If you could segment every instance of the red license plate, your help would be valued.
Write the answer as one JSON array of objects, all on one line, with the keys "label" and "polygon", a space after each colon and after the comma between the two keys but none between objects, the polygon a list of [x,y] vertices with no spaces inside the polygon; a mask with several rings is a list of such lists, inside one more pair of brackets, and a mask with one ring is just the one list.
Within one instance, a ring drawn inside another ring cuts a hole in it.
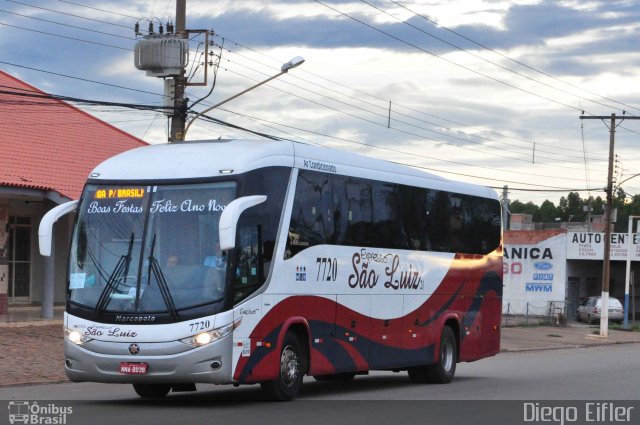
[{"label": "red license plate", "polygon": [[120,362],[120,373],[132,375],[142,375],[147,373],[148,363],[140,363]]}]

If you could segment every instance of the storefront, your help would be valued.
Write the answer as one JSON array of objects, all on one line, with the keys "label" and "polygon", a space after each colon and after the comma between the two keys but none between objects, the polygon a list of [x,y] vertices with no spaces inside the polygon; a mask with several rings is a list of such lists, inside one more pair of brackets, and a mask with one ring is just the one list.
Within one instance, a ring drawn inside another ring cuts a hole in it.
[{"label": "storefront", "polygon": [[[530,230],[526,231],[507,231],[504,235],[504,289],[503,312],[518,315],[523,314],[544,316],[559,308],[565,311],[569,319],[574,319],[579,301],[589,296],[600,295],[602,288],[602,278],[604,243],[604,233],[592,232],[574,232],[563,230]],[[610,295],[624,301],[625,292],[627,249],[628,234],[612,233],[611,238],[611,250]],[[634,282],[640,278],[640,235],[632,235],[631,264],[630,314],[640,313],[640,295]]]}]

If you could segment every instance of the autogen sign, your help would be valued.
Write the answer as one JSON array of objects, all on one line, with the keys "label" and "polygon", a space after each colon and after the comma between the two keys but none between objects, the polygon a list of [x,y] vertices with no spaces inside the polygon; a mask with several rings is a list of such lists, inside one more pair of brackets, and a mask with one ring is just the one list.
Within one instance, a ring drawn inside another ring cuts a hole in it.
[{"label": "autogen sign", "polygon": [[[603,260],[604,256],[604,244],[605,234],[592,232],[567,232],[567,259],[588,260]],[[610,256],[611,260],[627,261],[627,255],[628,233],[611,233],[611,239]],[[631,234],[631,241],[632,243],[631,256],[631,261],[640,261],[640,234]]]}]

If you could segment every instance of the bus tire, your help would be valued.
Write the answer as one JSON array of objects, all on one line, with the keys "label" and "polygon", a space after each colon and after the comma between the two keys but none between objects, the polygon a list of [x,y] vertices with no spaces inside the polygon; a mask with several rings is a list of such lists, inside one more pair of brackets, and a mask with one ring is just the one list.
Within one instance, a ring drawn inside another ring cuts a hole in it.
[{"label": "bus tire", "polygon": [[133,387],[136,393],[142,398],[149,398],[156,399],[165,397],[171,389],[171,384],[133,384]]},{"label": "bus tire", "polygon": [[457,361],[457,345],[455,336],[453,330],[448,326],[444,326],[441,337],[437,362],[426,367],[426,375],[429,382],[441,384],[446,384],[451,382],[455,374]]},{"label": "bus tire", "polygon": [[294,333],[289,331],[285,336],[279,358],[278,376],[274,380],[262,383],[261,386],[263,390],[269,398],[275,401],[288,401],[293,399],[301,391],[303,377],[306,370],[306,359],[302,345],[297,337]]}]

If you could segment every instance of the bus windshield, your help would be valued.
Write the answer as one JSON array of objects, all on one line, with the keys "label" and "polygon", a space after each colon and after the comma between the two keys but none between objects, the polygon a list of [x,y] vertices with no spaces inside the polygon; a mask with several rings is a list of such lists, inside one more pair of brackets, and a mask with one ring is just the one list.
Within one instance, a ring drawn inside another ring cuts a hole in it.
[{"label": "bus windshield", "polygon": [[226,296],[226,259],[219,246],[218,224],[223,208],[236,197],[236,182],[145,186],[127,186],[87,185],[80,206],[71,247],[69,277],[69,301],[100,313],[168,313],[175,318],[180,310],[221,301]]}]

